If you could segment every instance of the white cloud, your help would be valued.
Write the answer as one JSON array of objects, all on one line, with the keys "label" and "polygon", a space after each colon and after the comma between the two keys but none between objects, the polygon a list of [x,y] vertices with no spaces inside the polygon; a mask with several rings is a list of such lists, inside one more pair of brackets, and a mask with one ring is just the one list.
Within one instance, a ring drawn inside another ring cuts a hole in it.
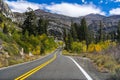
[{"label": "white cloud", "polygon": [[98,3],[103,3],[103,0],[99,0],[101,1]]},{"label": "white cloud", "polygon": [[109,11],[110,15],[120,15],[120,8],[117,8],[113,9]]},{"label": "white cloud", "polygon": [[115,0],[115,2],[120,2],[120,0]]},{"label": "white cloud", "polygon": [[83,4],[85,1],[86,0],[82,0]]},{"label": "white cloud", "polygon": [[82,16],[93,13],[96,14],[106,15],[104,14],[106,13],[102,11],[94,5],[92,4],[85,4],[81,5],[77,4],[63,3],[59,4],[47,5],[45,8],[49,10],[53,13],[63,14],[64,15],[68,15],[72,17],[77,17]]},{"label": "white cloud", "polygon": [[108,4],[107,0],[105,3],[106,4]]},{"label": "white cloud", "polygon": [[32,3],[25,0],[24,0],[10,1],[6,0],[5,2],[7,3],[13,12],[25,12],[26,11],[28,7],[32,8],[33,10],[38,9],[41,7],[40,5],[36,3]]},{"label": "white cloud", "polygon": [[81,0],[83,4],[87,4],[87,1],[85,0]]},{"label": "white cloud", "polygon": [[41,4],[29,2],[27,0],[23,0],[11,1],[6,0],[6,1],[14,13],[15,12],[25,12],[28,7],[31,7],[33,10],[38,9],[44,9],[50,11],[50,12],[64,15],[74,17],[85,16],[83,15],[92,14],[90,13],[105,15],[105,12],[104,12],[99,8],[93,4],[92,3],[80,5],[81,4],[63,3],[57,4],[53,3],[49,5],[45,4]]},{"label": "white cloud", "polygon": [[120,0],[112,0],[110,1],[116,2],[120,2]]}]

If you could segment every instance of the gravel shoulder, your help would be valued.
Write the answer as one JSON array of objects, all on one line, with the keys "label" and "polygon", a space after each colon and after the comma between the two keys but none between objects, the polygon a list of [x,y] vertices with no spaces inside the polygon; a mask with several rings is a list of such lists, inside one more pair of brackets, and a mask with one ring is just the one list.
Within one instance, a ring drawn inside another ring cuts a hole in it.
[{"label": "gravel shoulder", "polygon": [[90,59],[81,57],[73,56],[74,60],[88,73],[93,79],[94,80],[106,80],[110,77],[110,73],[103,73],[98,71],[95,66]]}]

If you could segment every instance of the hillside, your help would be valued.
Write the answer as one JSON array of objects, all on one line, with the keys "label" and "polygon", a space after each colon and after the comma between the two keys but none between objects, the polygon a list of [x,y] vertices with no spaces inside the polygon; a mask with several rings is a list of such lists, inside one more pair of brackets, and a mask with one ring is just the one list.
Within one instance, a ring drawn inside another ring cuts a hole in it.
[{"label": "hillside", "polygon": [[[67,29],[69,32],[71,25],[71,21],[73,21],[75,23],[79,24],[82,18],[85,17],[86,19],[87,24],[90,30],[96,33],[99,29],[100,21],[102,22],[103,26],[103,30],[107,33],[109,33],[116,32],[116,28],[118,24],[118,22],[120,19],[120,15],[116,15],[110,16],[107,17],[102,15],[96,14],[90,14],[85,16],[77,17],[79,18],[73,17],[71,17],[58,14],[54,14],[49,12],[47,12],[43,10],[37,9],[39,10],[36,10],[34,11],[38,19],[41,18],[47,19],[49,20],[49,24],[48,31],[51,35],[52,32],[56,33],[56,32],[59,34],[54,34],[62,37],[63,35],[63,28]],[[24,20],[25,15],[23,18],[23,16],[24,14],[19,13],[15,13],[13,14],[18,16],[15,16],[17,20],[18,21],[22,23]]]},{"label": "hillside", "polygon": [[[54,51],[52,50],[56,49],[57,45],[54,40],[53,37],[49,37],[44,33],[43,33],[39,35],[32,35],[34,34],[28,35],[31,33],[27,31],[24,32],[26,33],[23,33],[23,27],[25,24],[24,25],[19,23],[18,24],[15,18],[16,16],[20,16],[18,15],[14,15],[13,12],[12,13],[9,7],[8,7],[6,3],[5,3],[1,0],[0,0],[1,2],[0,1],[1,7],[0,5],[1,10],[0,15],[0,67],[4,67],[9,66],[11,65],[20,63],[33,60],[40,57],[41,56],[47,54],[49,52]],[[31,24],[27,24],[31,26],[32,22]],[[21,14],[19,15],[23,17]],[[36,24],[37,25],[38,25],[37,21]],[[33,31],[36,32],[37,34],[37,31]],[[33,15],[32,18],[34,15],[33,13]],[[20,20],[20,17],[19,18]],[[25,21],[25,18],[24,19]]]}]

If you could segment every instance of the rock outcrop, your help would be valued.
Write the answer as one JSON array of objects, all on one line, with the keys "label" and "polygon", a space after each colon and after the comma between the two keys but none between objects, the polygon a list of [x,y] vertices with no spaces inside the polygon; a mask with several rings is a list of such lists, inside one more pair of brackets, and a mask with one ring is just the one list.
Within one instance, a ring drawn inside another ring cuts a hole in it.
[{"label": "rock outcrop", "polygon": [[15,21],[14,15],[10,8],[9,7],[7,3],[6,3],[2,0],[0,0],[0,12],[4,14],[2,15],[4,15],[9,18],[13,20],[11,21]]},{"label": "rock outcrop", "polygon": [[116,15],[107,17],[102,15],[96,14],[90,14],[85,16],[77,17],[79,18],[66,16],[63,15],[55,14],[43,11],[44,10],[37,9],[39,10],[35,10],[35,15],[36,13],[37,17],[41,17],[49,20],[50,22],[49,30],[53,31],[57,31],[58,33],[58,30],[61,34],[64,34],[60,32],[63,32],[63,30],[61,29],[66,28],[68,30],[70,29],[71,21],[75,22],[76,23],[80,24],[81,19],[84,17],[86,18],[87,24],[90,30],[95,31],[93,32],[97,32],[99,28],[100,22],[101,21],[103,26],[103,30],[108,33],[115,32],[117,29],[118,22],[120,19],[120,15]]}]

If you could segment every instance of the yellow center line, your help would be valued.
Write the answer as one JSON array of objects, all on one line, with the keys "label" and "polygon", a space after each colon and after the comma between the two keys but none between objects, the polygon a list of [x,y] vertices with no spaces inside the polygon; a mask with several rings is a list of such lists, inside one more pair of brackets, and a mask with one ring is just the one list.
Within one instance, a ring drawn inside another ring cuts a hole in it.
[{"label": "yellow center line", "polygon": [[16,80],[24,80],[28,77],[33,74],[39,70],[43,68],[52,62],[56,59],[56,54],[53,55],[55,56],[46,62],[42,64],[37,67],[36,67],[33,69],[22,75],[15,79]]}]

